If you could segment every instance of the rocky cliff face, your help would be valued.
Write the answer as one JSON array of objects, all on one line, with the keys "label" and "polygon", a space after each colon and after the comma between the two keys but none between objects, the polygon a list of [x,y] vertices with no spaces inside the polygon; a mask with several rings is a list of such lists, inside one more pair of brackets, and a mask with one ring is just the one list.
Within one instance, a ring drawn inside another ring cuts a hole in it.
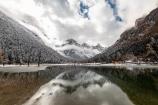
[{"label": "rocky cliff face", "polygon": [[66,60],[65,58],[52,49],[46,46],[38,36],[39,35],[37,35],[15,21],[9,17],[4,14],[5,13],[0,12],[0,53],[4,53],[0,55],[3,56],[1,55],[5,56],[2,58],[10,62],[14,62],[16,63],[21,62],[25,63],[29,61],[30,63],[34,63],[38,62],[39,58],[41,63],[56,63],[65,62]]},{"label": "rocky cliff face", "polygon": [[146,61],[144,62],[150,61],[154,62],[158,61],[158,8],[154,10],[151,13],[145,17],[136,20],[136,25],[133,27],[127,30],[123,33],[121,34],[120,39],[115,42],[116,43],[107,49],[107,50],[100,54],[89,60],[89,62],[93,61],[102,62],[106,62],[108,63],[118,61],[125,61],[129,60],[134,61]]}]

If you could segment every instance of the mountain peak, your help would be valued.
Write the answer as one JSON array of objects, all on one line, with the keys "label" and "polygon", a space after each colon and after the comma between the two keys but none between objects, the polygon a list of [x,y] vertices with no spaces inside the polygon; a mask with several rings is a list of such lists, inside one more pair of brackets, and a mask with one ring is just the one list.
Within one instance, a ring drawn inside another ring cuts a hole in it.
[{"label": "mountain peak", "polygon": [[61,45],[56,46],[56,50],[61,54],[64,56],[69,58],[78,60],[90,58],[96,55],[97,54],[101,53],[104,49],[104,47],[103,47],[99,44],[95,45],[97,46],[92,46],[87,43],[83,42],[85,43],[79,43],[75,40],[71,38],[72,39],[68,39]]},{"label": "mountain peak", "polygon": [[101,52],[106,49],[98,43],[96,46],[93,46],[93,49],[96,49]]},{"label": "mountain peak", "polygon": [[79,43],[75,40],[71,38],[72,39],[67,39],[66,42],[66,44],[74,45],[78,45]]},{"label": "mountain peak", "polygon": [[84,43],[83,42],[82,47],[88,48],[92,47],[86,43]]}]

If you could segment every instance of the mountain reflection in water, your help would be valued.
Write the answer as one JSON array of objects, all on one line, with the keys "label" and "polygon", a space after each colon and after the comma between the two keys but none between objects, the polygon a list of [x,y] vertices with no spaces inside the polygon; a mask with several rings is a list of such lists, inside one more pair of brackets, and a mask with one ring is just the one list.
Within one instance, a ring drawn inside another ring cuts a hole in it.
[{"label": "mountain reflection in water", "polygon": [[45,71],[41,71],[29,73],[16,73],[0,72],[0,90],[1,88],[0,95],[0,105],[23,105],[21,104],[28,105],[158,105],[158,69],[140,69],[126,70],[125,68],[101,67],[77,67],[73,66],[69,67],[55,66],[57,67],[48,67]]},{"label": "mountain reflection in water", "polygon": [[91,71],[79,71],[81,72],[76,71],[72,71],[70,72],[66,72],[61,74],[47,84],[41,87],[41,89],[24,105],[133,105],[131,101],[129,100],[127,96],[119,87],[112,83],[108,81],[108,79]]}]

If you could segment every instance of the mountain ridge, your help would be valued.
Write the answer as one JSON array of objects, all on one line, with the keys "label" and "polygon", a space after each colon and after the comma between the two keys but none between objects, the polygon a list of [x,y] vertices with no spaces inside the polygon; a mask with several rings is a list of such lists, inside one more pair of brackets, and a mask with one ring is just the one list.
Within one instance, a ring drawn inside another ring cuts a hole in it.
[{"label": "mountain ridge", "polygon": [[15,62],[16,63],[22,62],[25,63],[29,61],[30,63],[34,63],[38,62],[39,56],[41,60],[41,63],[59,63],[67,61],[67,59],[63,57],[50,47],[46,46],[40,37],[38,37],[38,35],[28,29],[24,26],[19,23],[1,11],[0,12],[0,42],[1,52],[4,57],[2,59],[2,56],[0,61],[3,62],[4,59],[11,63]]},{"label": "mountain ridge", "polygon": [[60,45],[56,45],[56,48],[55,49],[62,55],[68,58],[76,60],[81,60],[93,57],[94,56],[97,54],[101,53],[104,49],[104,47],[99,44],[98,44],[94,46],[90,45],[87,43],[79,43],[75,40],[71,38],[72,39],[68,39]]},{"label": "mountain ridge", "polygon": [[120,39],[117,40],[113,45],[106,49],[103,53],[99,54],[92,58],[87,61],[89,62],[104,62],[108,63],[117,62],[122,62],[130,60],[131,61],[154,62],[156,62],[158,59],[158,49],[157,45],[158,41],[158,8],[156,8],[145,17],[141,18],[137,20],[135,26],[127,30],[121,34]]}]

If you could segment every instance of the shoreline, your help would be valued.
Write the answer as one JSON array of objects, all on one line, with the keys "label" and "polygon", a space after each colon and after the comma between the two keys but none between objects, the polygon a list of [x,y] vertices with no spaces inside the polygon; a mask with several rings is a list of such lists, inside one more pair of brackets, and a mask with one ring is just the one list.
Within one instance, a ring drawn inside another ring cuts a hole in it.
[{"label": "shoreline", "polygon": [[79,64],[73,63],[66,64],[67,63],[63,64],[42,64],[38,67],[39,66],[35,65],[34,64],[29,66],[29,67],[26,65],[4,65],[6,66],[0,65],[0,72],[14,72],[12,73],[21,72],[35,72],[42,71],[46,70],[47,67],[71,67],[69,66],[76,67],[103,67],[107,68],[105,67],[110,68],[124,68],[128,70],[141,69],[158,69],[158,64],[152,64],[154,65],[148,64],[133,64],[129,63],[119,64],[109,64],[93,63],[83,63]]}]

